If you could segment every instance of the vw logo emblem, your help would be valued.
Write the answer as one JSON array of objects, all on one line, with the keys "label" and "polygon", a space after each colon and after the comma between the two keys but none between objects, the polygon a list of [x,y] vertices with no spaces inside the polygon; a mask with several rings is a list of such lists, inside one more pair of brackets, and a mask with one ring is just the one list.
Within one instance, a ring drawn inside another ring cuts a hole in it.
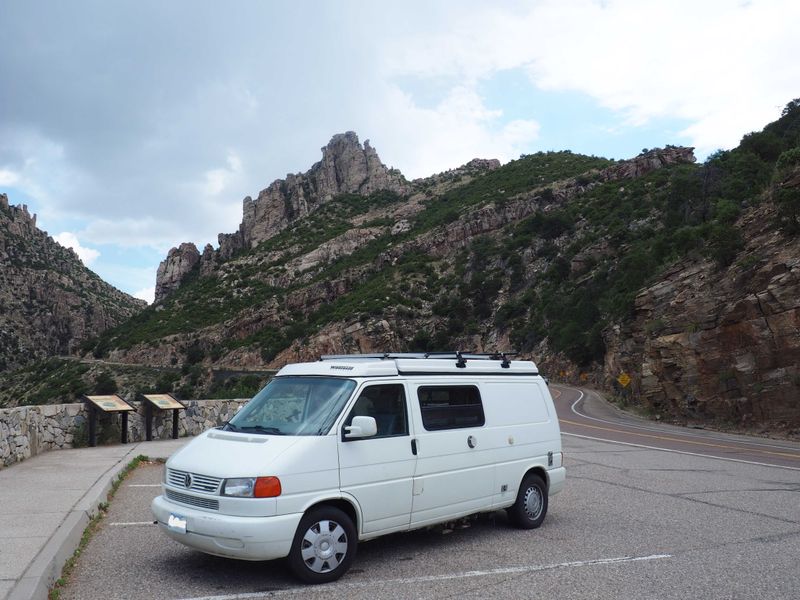
[{"label": "vw logo emblem", "polygon": [[191,474],[187,473],[186,472],[184,479],[184,484],[186,488],[190,488],[192,483],[192,479]]}]

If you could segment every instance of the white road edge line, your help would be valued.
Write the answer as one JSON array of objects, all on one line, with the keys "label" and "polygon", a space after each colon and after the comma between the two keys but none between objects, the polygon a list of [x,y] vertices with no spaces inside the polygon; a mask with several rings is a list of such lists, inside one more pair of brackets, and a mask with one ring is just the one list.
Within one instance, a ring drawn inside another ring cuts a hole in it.
[{"label": "white road edge line", "polygon": [[129,484],[125,487],[144,487],[142,488],[151,487],[161,487],[162,484],[158,483],[160,484]]},{"label": "white road edge line", "polygon": [[155,523],[152,521],[145,521],[141,522],[114,522],[108,524],[111,526],[139,526],[152,525]]},{"label": "white road edge line", "polygon": [[596,441],[635,447],[646,449],[680,454],[745,464],[797,471],[800,471],[800,468],[796,467],[786,466],[724,457],[665,448],[612,440],[610,439],[596,437],[570,433],[562,432],[562,436],[568,436]]},{"label": "white road edge line", "polygon": [[[607,424],[660,433],[670,433],[669,429],[662,428],[642,424],[613,421],[590,416],[577,410],[577,405],[583,398],[585,394],[581,389],[564,385],[563,387],[577,391],[582,395],[571,404],[571,411],[576,415],[590,420]],[[718,441],[731,442],[730,438],[714,435],[715,432],[708,430],[704,430],[705,433],[701,434],[688,431],[673,432],[677,435],[700,439],[711,439]],[[778,449],[796,451],[797,447],[774,444],[768,444],[756,441],[746,440],[735,440],[756,447],[762,447],[772,449]]]},{"label": "white road edge line", "polygon": [[[456,573],[415,577],[332,584],[325,588],[333,591],[346,588],[355,588],[372,587],[376,585],[395,584],[407,584],[433,582],[495,575],[516,574],[535,572],[567,568],[646,561],[671,558],[671,554],[655,554],[650,556],[605,558],[543,565],[535,565],[471,571]],[[184,598],[183,600],[241,600],[270,597],[277,595],[301,593],[308,593],[308,587],[297,587],[270,591]]]}]

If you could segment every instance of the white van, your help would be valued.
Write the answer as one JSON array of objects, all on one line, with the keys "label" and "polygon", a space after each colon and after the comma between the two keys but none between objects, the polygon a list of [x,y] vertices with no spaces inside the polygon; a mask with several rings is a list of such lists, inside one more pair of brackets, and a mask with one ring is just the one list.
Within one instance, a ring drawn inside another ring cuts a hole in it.
[{"label": "white van", "polygon": [[510,361],[505,355],[445,354],[330,355],[316,362],[287,365],[226,425],[206,431],[171,457],[166,464],[163,494],[152,501],[152,511],[163,531],[172,539],[209,554],[248,560],[265,560],[287,557],[291,570],[304,582],[321,583],[335,580],[347,571],[355,557],[357,542],[445,522],[477,513],[505,509],[512,524],[525,529],[538,527],[545,518],[549,496],[560,492],[565,480],[558,421],[548,387],[532,361]]}]

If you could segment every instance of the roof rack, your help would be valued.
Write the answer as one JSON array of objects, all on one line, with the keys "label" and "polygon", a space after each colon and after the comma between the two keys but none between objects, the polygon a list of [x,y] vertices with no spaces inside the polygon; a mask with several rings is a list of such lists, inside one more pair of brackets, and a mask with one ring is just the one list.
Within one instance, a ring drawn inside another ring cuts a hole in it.
[{"label": "roof rack", "polygon": [[340,355],[321,355],[318,361],[349,359],[369,359],[373,360],[378,359],[382,360],[401,359],[425,359],[434,358],[438,359],[455,358],[457,368],[465,368],[467,360],[496,360],[501,361],[501,368],[510,368],[510,357],[516,356],[518,352],[503,352],[485,353],[454,351],[446,352],[401,353],[346,354]]}]

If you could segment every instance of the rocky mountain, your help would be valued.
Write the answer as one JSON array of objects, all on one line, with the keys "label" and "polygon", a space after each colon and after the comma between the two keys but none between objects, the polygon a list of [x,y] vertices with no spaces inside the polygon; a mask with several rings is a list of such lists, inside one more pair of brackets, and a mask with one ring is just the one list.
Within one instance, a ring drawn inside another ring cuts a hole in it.
[{"label": "rocky mountain", "polygon": [[411,189],[402,174],[385,166],[367,140],[361,145],[354,131],[334,136],[322,150],[322,159],[303,174],[290,174],[284,179],[276,180],[260,193],[255,200],[248,196],[243,201],[243,220],[237,232],[231,234],[221,233],[218,239],[220,248],[215,253],[209,245],[201,256],[194,244],[184,243],[170,251],[158,269],[155,302],[160,301],[171,291],[179,286],[182,279],[202,260],[202,269],[207,273],[212,271],[216,263],[228,260],[241,251],[254,248],[284,230],[292,223],[305,217],[337,196],[344,194],[368,195],[381,189],[401,194]]},{"label": "rocky mountain", "polygon": [[10,205],[7,195],[0,194],[0,372],[46,357],[76,352],[83,342],[128,319],[146,305],[109,285],[84,266],[76,254],[60,245],[36,226],[36,216],[29,213],[27,207]]},{"label": "rocky mountain", "polygon": [[[290,361],[316,358],[319,354],[395,350],[516,350],[535,359],[550,376],[602,385],[623,401],[665,418],[794,432],[800,428],[800,321],[797,285],[800,217],[800,101],[791,102],[777,121],[743,138],[740,146],[697,164],[691,148],[669,146],[644,152],[628,160],[615,161],[563,151],[525,155],[508,163],[478,159],[450,171],[410,182],[382,164],[375,150],[351,133],[336,136],[323,150],[323,159],[305,173],[274,182],[255,199],[245,198],[239,231],[220,235],[218,249],[183,244],[171,251],[158,272],[159,302],[97,338],[92,353],[122,363],[181,368],[182,378],[173,384],[185,394],[203,395],[213,383],[211,369],[278,367]],[[623,372],[632,381],[625,388],[616,380]]]}]

